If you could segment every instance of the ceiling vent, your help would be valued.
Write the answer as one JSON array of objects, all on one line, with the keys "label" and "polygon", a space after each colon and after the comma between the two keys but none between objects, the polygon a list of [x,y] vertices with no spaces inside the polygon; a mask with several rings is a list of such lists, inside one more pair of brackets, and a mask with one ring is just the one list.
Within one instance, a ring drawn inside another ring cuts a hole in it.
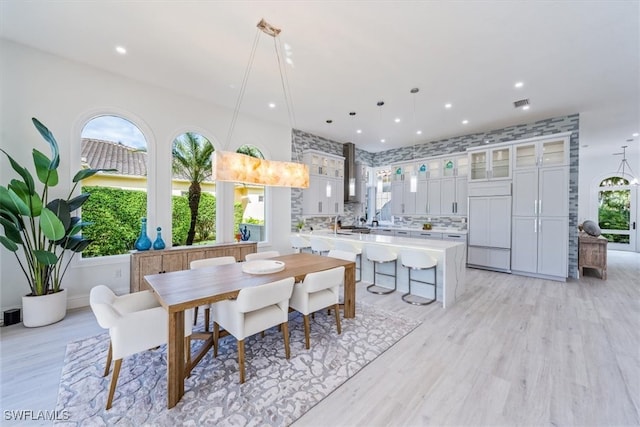
[{"label": "ceiling vent", "polygon": [[514,108],[518,108],[523,107],[529,105],[529,99],[523,99],[521,100],[516,101],[512,104],[514,104]]}]

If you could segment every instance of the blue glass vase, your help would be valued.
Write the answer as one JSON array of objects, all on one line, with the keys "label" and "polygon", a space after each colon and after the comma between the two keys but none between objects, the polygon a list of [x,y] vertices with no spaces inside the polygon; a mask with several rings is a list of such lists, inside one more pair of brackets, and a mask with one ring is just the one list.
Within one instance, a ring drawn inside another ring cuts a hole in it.
[{"label": "blue glass vase", "polygon": [[153,243],[153,249],[157,250],[161,250],[165,248],[165,243],[161,235],[161,227],[157,227],[156,229],[157,233],[156,239]]},{"label": "blue glass vase", "polygon": [[134,246],[137,250],[142,251],[149,250],[153,244],[147,234],[147,219],[143,217],[141,220],[141,228],[139,237],[136,240]]}]

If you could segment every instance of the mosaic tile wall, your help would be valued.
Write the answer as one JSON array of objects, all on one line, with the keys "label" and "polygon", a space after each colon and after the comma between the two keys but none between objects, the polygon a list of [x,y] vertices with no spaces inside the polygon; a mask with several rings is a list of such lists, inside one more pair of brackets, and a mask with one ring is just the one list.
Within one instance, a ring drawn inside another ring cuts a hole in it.
[{"label": "mosaic tile wall", "polygon": [[[469,148],[565,132],[572,132],[570,139],[570,189],[569,212],[569,277],[577,278],[578,250],[578,179],[579,153],[579,114],[574,114],[485,132],[455,137],[408,146],[377,153],[370,153],[356,148],[356,160],[371,166],[381,166],[413,159],[462,152]],[[302,158],[302,152],[308,149],[313,149],[342,156],[342,143],[294,129],[292,137],[292,159]],[[292,230],[295,230],[295,226],[302,214],[302,190],[292,188]],[[346,220],[354,217],[356,213],[361,211],[362,205],[355,203],[345,203],[345,224],[350,224],[354,220]],[[306,227],[328,228],[331,220],[327,217],[319,218],[305,218]],[[467,224],[458,223],[459,219],[440,217],[431,221],[434,225],[452,225],[464,228]],[[425,217],[403,217],[406,224],[427,222]]]}]

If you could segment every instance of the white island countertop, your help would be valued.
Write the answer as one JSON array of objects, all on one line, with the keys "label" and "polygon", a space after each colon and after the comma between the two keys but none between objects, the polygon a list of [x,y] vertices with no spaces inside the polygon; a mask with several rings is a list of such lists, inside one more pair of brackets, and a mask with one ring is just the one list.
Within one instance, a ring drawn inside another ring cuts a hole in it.
[{"label": "white island countertop", "polygon": [[[421,239],[383,235],[353,233],[346,231],[339,231],[335,233],[329,230],[297,234],[307,239],[318,238],[329,241],[332,246],[336,246],[336,242],[342,241],[347,242],[362,250],[361,273],[362,281],[373,283],[373,272],[372,263],[366,259],[366,245],[385,245],[398,255],[397,268],[397,290],[404,293],[408,291],[408,277],[407,268],[402,266],[400,255],[401,249],[413,249],[423,251],[437,260],[437,300],[446,308],[452,306],[465,291],[466,244],[454,241]],[[412,288],[412,293],[429,298],[433,298],[432,287],[413,283]],[[417,271],[411,275],[420,280],[433,281],[433,277],[428,277],[429,271]],[[378,277],[377,281],[388,280],[382,285],[393,288],[393,281],[386,277]],[[424,279],[420,279],[420,275],[424,275]],[[381,267],[391,267],[387,264]],[[389,273],[394,270],[390,268]]]}]

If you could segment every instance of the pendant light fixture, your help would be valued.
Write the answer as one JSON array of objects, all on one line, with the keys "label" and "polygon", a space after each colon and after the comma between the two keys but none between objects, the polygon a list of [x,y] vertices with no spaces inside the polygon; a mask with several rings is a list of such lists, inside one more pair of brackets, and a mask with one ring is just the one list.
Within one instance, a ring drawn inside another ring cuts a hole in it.
[{"label": "pendant light fixture", "polygon": [[614,153],[614,155],[622,155],[622,159],[620,164],[616,173],[622,176],[623,179],[628,179],[631,186],[632,185],[638,185],[638,178],[634,174],[631,167],[628,162],[626,158],[626,151],[627,145],[622,146],[623,151],[620,153]]},{"label": "pendant light fixture", "polygon": [[[289,162],[261,159],[234,152],[216,150],[213,155],[212,166],[212,179],[216,181],[223,181],[270,186],[275,186],[301,188],[309,188],[309,173],[308,166],[298,162]],[[243,79],[242,84],[233,114],[225,146],[229,146],[252,66],[261,32],[273,38],[278,66],[291,128],[295,126],[295,120],[292,103],[288,93],[289,88],[283,63],[281,59],[281,49],[278,42],[278,36],[282,30],[273,26],[262,19],[257,25],[256,35],[252,48],[249,61]],[[295,151],[295,140],[293,140],[294,150]]]}]

